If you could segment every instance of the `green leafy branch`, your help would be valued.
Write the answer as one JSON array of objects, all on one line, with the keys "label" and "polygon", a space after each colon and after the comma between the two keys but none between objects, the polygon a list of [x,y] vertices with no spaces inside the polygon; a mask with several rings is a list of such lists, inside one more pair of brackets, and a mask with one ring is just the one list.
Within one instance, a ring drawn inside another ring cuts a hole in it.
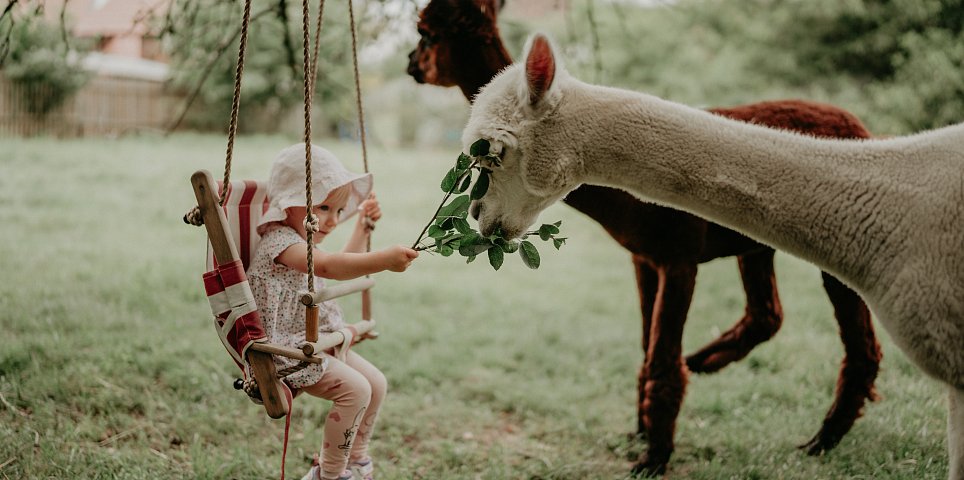
[{"label": "green leafy branch", "polygon": [[[440,185],[445,195],[432,218],[419,235],[412,248],[416,250],[425,250],[449,257],[456,252],[467,258],[465,263],[471,263],[479,255],[485,252],[491,266],[497,271],[502,265],[506,254],[518,253],[526,266],[535,270],[541,264],[538,249],[527,238],[536,234],[542,241],[551,241],[557,250],[566,242],[566,237],[559,237],[561,221],[540,226],[538,230],[526,232],[518,239],[505,239],[500,230],[486,237],[471,227],[467,219],[471,201],[481,199],[488,190],[491,170],[482,163],[499,166],[501,158],[489,152],[489,142],[481,139],[472,144],[469,154],[460,153],[455,165],[447,172]],[[478,171],[478,177],[473,185],[473,171]],[[422,243],[432,238],[431,244]]]}]

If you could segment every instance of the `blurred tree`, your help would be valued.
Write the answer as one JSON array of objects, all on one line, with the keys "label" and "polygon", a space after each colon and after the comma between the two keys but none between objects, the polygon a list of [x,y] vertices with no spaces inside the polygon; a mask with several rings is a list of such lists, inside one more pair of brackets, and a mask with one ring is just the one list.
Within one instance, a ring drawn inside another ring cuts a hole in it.
[{"label": "blurred tree", "polygon": [[964,121],[964,0],[682,0],[645,5],[619,0],[573,0],[567,14],[534,22],[532,27],[549,29],[562,46],[567,67],[580,78],[637,89],[696,106],[718,106],[792,97],[835,103],[859,115],[877,134],[903,134]]},{"label": "blurred tree", "polygon": [[[177,87],[197,92],[198,102],[191,111],[190,122],[193,127],[215,129],[225,127],[230,110],[244,2],[233,0],[187,0],[176,3],[172,10],[157,20],[165,46],[172,58],[173,84]],[[258,126],[244,121],[246,117],[274,123],[293,106],[303,102],[302,2],[283,0],[253,0],[241,90],[242,112],[239,130],[264,130]],[[348,30],[347,9],[342,2],[328,2],[325,8],[317,70],[315,102],[321,105],[315,112],[330,121],[319,121],[318,132],[333,131],[337,118],[348,118],[354,106],[350,56],[350,34]],[[310,26],[314,37],[316,10],[311,10]]]},{"label": "blurred tree", "polygon": [[891,117],[891,122],[903,126],[902,130],[911,131],[939,127],[964,120],[964,0],[819,0],[811,2],[792,2],[789,7],[792,11],[792,20],[782,25],[783,36],[781,46],[793,52],[812,78],[844,75],[865,88],[870,100],[881,114]]},{"label": "blurred tree", "polygon": [[39,94],[28,96],[26,107],[34,114],[43,115],[60,106],[84,84],[89,77],[74,59],[88,47],[86,43],[71,37],[63,21],[64,17],[61,11],[59,26],[43,22],[44,6],[42,2],[20,5],[14,0],[6,5],[0,14],[0,74],[12,82],[29,88]]},{"label": "blurred tree", "polygon": [[[197,93],[199,103],[191,110],[192,127],[223,128],[230,110],[244,0],[181,0],[173,3],[171,10],[153,19],[172,58],[175,86]],[[296,0],[253,0],[242,86],[242,112],[274,125],[294,107],[303,103],[303,2]],[[313,123],[318,134],[336,135],[341,130],[354,128],[355,116],[354,84],[351,55],[351,36],[347,3],[325,1],[315,84]],[[393,21],[390,0],[371,0],[354,4],[359,43],[371,44],[383,34],[392,30],[386,26]],[[319,0],[312,0],[309,21],[313,49]],[[240,131],[265,130],[242,119],[239,123]]]}]

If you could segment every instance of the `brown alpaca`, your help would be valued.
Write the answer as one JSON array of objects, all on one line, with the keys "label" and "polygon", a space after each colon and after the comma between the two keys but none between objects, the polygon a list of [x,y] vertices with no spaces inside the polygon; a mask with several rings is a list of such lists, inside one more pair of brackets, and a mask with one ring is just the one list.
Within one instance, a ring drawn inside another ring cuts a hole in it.
[{"label": "brown alpaca", "polygon": [[[642,339],[645,361],[639,375],[637,433],[648,438],[649,450],[633,470],[639,473],[662,474],[673,450],[674,425],[684,396],[687,374],[681,353],[682,333],[694,288],[698,264],[722,257],[736,255],[747,298],[745,314],[728,332],[685,359],[689,372],[710,373],[746,356],[755,346],[771,338],[782,325],[782,310],[777,292],[773,264],[774,250],[731,230],[683,212],[643,202],[621,190],[585,184],[567,195],[565,202],[597,221],[618,243],[631,252],[637,279],[643,320]],[[417,82],[460,87],[469,102],[492,77],[512,61],[502,43],[496,23],[499,2],[492,0],[432,0],[421,12],[418,28],[422,38],[410,56],[408,72]],[[858,295],[827,273],[822,273],[823,285],[834,308],[845,352],[833,402],[818,433],[803,446],[811,456],[832,449],[859,418],[866,400],[876,399],[874,384],[881,356],[867,308]],[[822,136],[867,139],[870,135],[856,117],[833,106],[799,101],[777,101],[724,109],[710,109],[714,113],[740,120]]]}]

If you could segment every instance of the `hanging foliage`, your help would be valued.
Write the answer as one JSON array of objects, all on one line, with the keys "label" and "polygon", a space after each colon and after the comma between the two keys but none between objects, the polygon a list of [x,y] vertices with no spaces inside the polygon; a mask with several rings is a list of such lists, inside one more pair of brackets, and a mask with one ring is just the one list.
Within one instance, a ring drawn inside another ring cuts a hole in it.
[{"label": "hanging foliage", "polygon": [[[556,237],[560,232],[561,221],[542,225],[537,230],[526,232],[517,239],[506,239],[499,230],[490,235],[484,235],[474,229],[467,220],[471,201],[481,199],[487,192],[491,170],[483,166],[483,162],[497,165],[502,161],[499,157],[489,153],[489,142],[481,138],[472,144],[469,154],[461,153],[453,167],[447,172],[440,185],[445,195],[432,219],[423,229],[412,247],[417,250],[427,250],[447,257],[457,252],[470,264],[478,256],[485,253],[492,268],[499,271],[503,263],[505,254],[518,253],[525,265],[532,269],[537,269],[541,262],[538,248],[527,239],[534,234],[544,241],[551,241],[557,250],[566,242],[566,237]],[[474,171],[479,173],[473,186],[472,182]],[[422,244],[427,239],[433,239],[431,244]]]}]

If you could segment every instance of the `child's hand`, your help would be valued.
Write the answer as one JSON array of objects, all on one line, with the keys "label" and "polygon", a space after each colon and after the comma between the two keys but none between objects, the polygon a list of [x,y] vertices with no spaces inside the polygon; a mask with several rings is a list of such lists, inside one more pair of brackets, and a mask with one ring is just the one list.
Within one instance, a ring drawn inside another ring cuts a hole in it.
[{"label": "child's hand", "polygon": [[384,250],[387,260],[387,265],[386,269],[395,272],[404,272],[411,264],[414,259],[418,257],[419,253],[413,249],[402,245],[395,245]]},{"label": "child's hand", "polygon": [[359,205],[358,210],[359,214],[358,225],[368,230],[374,230],[374,222],[376,222],[380,219],[382,215],[379,204],[373,192],[366,200]]}]

